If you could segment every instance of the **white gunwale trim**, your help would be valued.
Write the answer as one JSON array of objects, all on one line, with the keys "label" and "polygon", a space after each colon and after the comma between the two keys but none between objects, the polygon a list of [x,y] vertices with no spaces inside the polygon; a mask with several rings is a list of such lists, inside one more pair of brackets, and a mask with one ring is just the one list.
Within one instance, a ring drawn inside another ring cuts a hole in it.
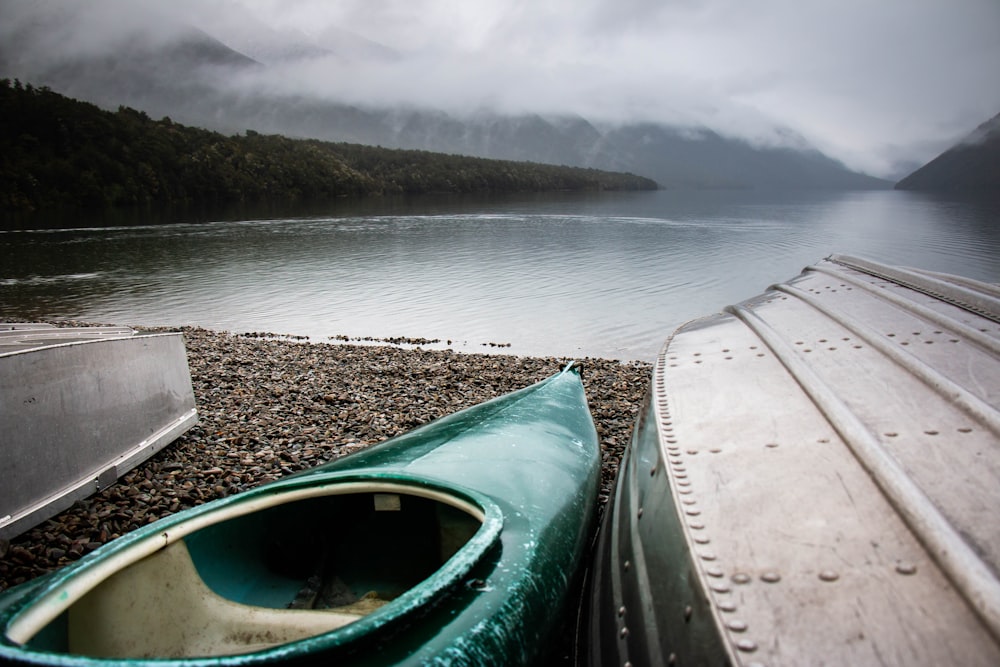
[{"label": "white gunwale trim", "polygon": [[266,494],[199,514],[155,534],[150,535],[133,545],[93,563],[65,581],[63,585],[50,590],[22,612],[9,624],[6,635],[12,641],[23,645],[82,597],[117,572],[205,527],[277,506],[310,498],[361,493],[396,493],[426,498],[451,506],[472,516],[482,524],[486,517],[483,508],[454,495],[434,489],[403,483],[374,480],[370,481],[332,482],[326,484],[289,489]]}]

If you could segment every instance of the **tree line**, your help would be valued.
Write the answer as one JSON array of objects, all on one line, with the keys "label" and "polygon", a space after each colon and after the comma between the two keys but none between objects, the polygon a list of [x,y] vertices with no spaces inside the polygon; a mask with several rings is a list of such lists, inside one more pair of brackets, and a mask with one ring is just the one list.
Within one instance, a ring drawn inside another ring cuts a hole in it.
[{"label": "tree line", "polygon": [[156,204],[179,204],[319,201],[332,198],[399,194],[627,190],[656,189],[654,181],[634,175],[581,168],[468,157],[415,150],[403,150],[264,135],[250,130],[234,136],[178,124],[167,118],[152,120],[146,113],[122,106],[115,113],[17,80],[1,79],[0,84],[0,210],[26,212],[55,207],[99,208]]}]

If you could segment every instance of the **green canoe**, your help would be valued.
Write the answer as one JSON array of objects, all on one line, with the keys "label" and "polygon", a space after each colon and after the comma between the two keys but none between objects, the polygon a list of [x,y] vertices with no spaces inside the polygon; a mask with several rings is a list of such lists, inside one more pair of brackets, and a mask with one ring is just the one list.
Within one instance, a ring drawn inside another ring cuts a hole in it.
[{"label": "green canoe", "polygon": [[543,658],[557,632],[591,534],[599,476],[599,446],[576,364],[542,382],[422,426],[406,434],[315,469],[168,517],[120,538],[66,568],[0,594],[0,663],[79,665],[152,663],[162,665],[342,664],[527,664]]}]

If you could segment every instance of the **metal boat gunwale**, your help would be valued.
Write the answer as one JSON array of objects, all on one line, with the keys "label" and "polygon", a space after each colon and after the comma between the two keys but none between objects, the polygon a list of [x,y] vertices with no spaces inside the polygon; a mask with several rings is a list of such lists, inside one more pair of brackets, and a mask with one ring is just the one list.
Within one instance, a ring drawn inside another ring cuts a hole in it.
[{"label": "metal boat gunwale", "polygon": [[[822,265],[806,267],[807,272],[815,272],[833,276],[867,292],[901,307],[909,310],[920,317],[941,327],[970,339],[985,349],[1000,354],[1000,341],[984,334],[980,331],[969,326],[943,316],[939,313],[919,304],[905,299],[885,290],[878,290],[870,284],[853,276],[835,272],[829,267]],[[780,289],[782,285],[776,285],[771,287]]]},{"label": "metal boat gunwale", "polygon": [[[121,452],[112,464],[103,463],[80,477],[77,482],[38,500],[34,503],[25,507],[16,515],[8,515],[0,517],[0,528],[24,526],[25,531],[34,523],[43,521],[78,500],[90,496],[96,491],[95,484],[103,488],[117,481],[118,477],[132,469],[168,445],[193,426],[198,420],[197,408],[191,408],[178,416],[172,421],[163,425],[154,433],[129,449]],[[109,469],[115,473],[115,480],[110,480]]]},{"label": "metal boat gunwale", "polygon": [[[882,264],[861,258],[842,254],[833,254],[827,259],[842,266],[872,275],[929,295],[980,315],[996,322],[1000,322],[1000,297],[995,297],[987,293],[996,289],[988,284],[961,278],[957,281],[944,279],[944,275]],[[975,283],[976,290],[966,286]]]},{"label": "metal boat gunwale", "polygon": [[16,481],[0,491],[0,537],[12,538],[86,497],[117,482],[118,478],[168,445],[199,421],[181,332],[141,332],[129,327],[58,327],[48,324],[12,324],[0,325],[0,417],[6,431],[2,462]]},{"label": "metal boat gunwale", "polygon": [[0,329],[0,358],[17,354],[37,352],[61,347],[90,344],[116,340],[127,340],[140,337],[145,339],[176,336],[179,332],[140,332],[129,327],[38,327],[27,329]]}]

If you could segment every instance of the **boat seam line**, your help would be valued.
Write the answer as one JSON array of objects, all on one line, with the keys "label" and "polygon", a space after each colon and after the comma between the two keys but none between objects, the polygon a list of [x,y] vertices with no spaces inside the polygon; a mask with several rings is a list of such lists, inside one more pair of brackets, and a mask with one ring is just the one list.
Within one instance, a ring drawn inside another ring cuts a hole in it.
[{"label": "boat seam line", "polygon": [[776,289],[797,298],[846,328],[883,354],[952,404],[958,407],[992,431],[995,435],[1000,435],[1000,415],[995,408],[937,371],[914,355],[901,349],[897,346],[886,342],[878,333],[845,313],[819,303],[818,299],[798,288],[790,285],[777,285]]},{"label": "boat seam line", "polygon": [[1000,354],[1000,340],[987,335],[972,327],[912,301],[892,292],[883,289],[879,289],[870,283],[826,266],[820,265],[806,267],[806,271],[821,273],[847,282],[879,299],[885,300],[907,310],[916,316],[970,339],[975,343],[995,353]]},{"label": "boat seam line", "polygon": [[872,275],[929,295],[941,300],[978,314],[1000,324],[1000,306],[996,305],[997,300],[986,294],[976,292],[969,288],[953,284],[925,275],[920,275],[908,270],[892,267],[886,267],[855,258],[839,255],[832,255],[828,260],[848,268]]},{"label": "boat seam line", "polygon": [[[673,331],[663,345],[655,363],[651,379],[651,386],[653,391],[652,404],[655,418],[658,444],[659,465],[663,467],[663,475],[670,481],[668,487],[676,519],[684,536],[688,551],[692,558],[692,570],[698,574],[698,583],[704,596],[711,599],[710,610],[718,635],[731,664],[740,664],[739,654],[730,633],[724,630],[726,624],[718,604],[719,594],[711,589],[707,582],[708,578],[703,560],[695,558],[694,537],[690,524],[682,509],[683,505],[674,471],[668,463],[670,458],[665,448],[666,441],[663,427],[667,426],[672,412],[672,400],[667,387],[668,383],[666,369],[667,354],[676,334],[682,330],[683,326]],[[688,323],[696,322],[707,318],[697,318]],[[675,442],[679,442],[679,437],[674,433]],[[638,471],[634,471],[633,478],[637,479]]]},{"label": "boat seam line", "polygon": [[745,306],[730,306],[725,309],[744,323],[767,345],[837,431],[876,484],[955,586],[996,640],[1000,642],[1000,583],[990,569],[937,507],[899,466],[854,412],[849,409],[808,365],[796,357],[794,351],[769,324]]}]

